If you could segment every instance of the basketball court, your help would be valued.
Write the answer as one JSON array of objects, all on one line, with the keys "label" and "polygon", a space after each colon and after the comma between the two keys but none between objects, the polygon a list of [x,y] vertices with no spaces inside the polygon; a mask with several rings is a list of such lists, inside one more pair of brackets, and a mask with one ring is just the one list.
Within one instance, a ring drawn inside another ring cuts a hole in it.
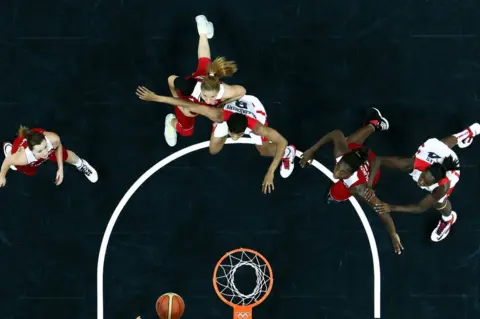
[{"label": "basketball court", "polygon": [[[170,148],[163,139],[164,120],[170,106],[139,101],[134,91],[139,84],[168,96],[167,76],[191,74],[196,65],[198,37],[194,17],[202,13],[215,23],[215,36],[210,43],[213,57],[223,56],[236,61],[240,70],[226,82],[243,85],[249,93],[259,98],[267,111],[269,124],[297,146],[298,156],[330,130],[340,129],[348,135],[363,124],[365,109],[375,104],[390,121],[390,129],[370,137],[366,144],[379,155],[413,155],[419,145],[432,137],[442,138],[480,120],[478,20],[480,4],[472,1],[453,2],[305,1],[182,2],[136,1],[42,1],[14,1],[1,3],[0,107],[3,121],[0,130],[1,141],[13,138],[20,124],[52,130],[60,135],[62,143],[87,159],[98,170],[99,182],[92,184],[68,166],[62,186],[54,186],[56,164],[44,163],[35,178],[9,172],[6,187],[0,189],[1,218],[0,239],[1,318],[39,318],[156,319],[156,300],[165,293],[177,293],[185,303],[183,318],[246,318],[252,304],[254,318],[383,319],[479,319],[479,239],[480,219],[475,202],[480,184],[478,161],[480,145],[477,139],[469,148],[456,151],[462,166],[462,177],[450,199],[459,218],[446,240],[432,244],[429,234],[439,221],[436,211],[416,215],[396,213],[393,218],[405,249],[401,256],[395,256],[383,224],[372,210],[354,201],[328,206],[322,198],[331,182],[333,163],[331,145],[318,151],[315,166],[301,169],[299,165],[287,180],[275,174],[275,191],[267,196],[260,191],[270,159],[260,157],[254,146],[241,143],[226,145],[222,152],[212,157],[206,148],[212,125],[206,118],[197,118],[194,134]],[[416,203],[425,195],[407,174],[384,170],[376,192],[380,199],[396,204]],[[236,311],[230,302],[247,306]]]}]

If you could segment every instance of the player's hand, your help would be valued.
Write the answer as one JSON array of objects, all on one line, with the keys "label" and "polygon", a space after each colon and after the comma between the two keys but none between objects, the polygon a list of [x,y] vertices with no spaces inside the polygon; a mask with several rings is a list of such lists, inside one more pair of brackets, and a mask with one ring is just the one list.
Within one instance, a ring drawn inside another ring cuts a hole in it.
[{"label": "player's hand", "polygon": [[4,187],[6,184],[6,177],[2,176],[0,176],[0,187]]},{"label": "player's hand", "polygon": [[375,191],[372,189],[367,187],[365,190],[364,196],[365,200],[369,201],[373,198],[375,197]]},{"label": "player's hand", "polygon": [[274,176],[274,172],[272,172],[269,170],[265,176],[264,179],[262,186],[262,190],[264,194],[271,193],[274,189],[274,182],[273,184]]},{"label": "player's hand", "polygon": [[395,254],[396,254],[400,255],[404,249],[399,236],[396,232],[392,237],[392,243]]},{"label": "player's hand", "polygon": [[149,101],[155,101],[155,98],[158,96],[153,92],[151,91],[147,88],[142,86],[138,86],[136,91],[136,95],[142,100]]},{"label": "player's hand", "polygon": [[313,161],[315,153],[315,151],[311,149],[308,149],[303,153],[301,158],[300,160],[300,164],[302,168],[304,168],[306,164],[311,164],[312,160]]},{"label": "player's hand", "polygon": [[61,184],[63,181],[64,176],[63,169],[58,169],[60,170],[57,170],[56,176],[55,183],[57,186]]},{"label": "player's hand", "polygon": [[374,208],[376,212],[380,215],[383,214],[392,212],[391,211],[391,206],[389,204],[385,203],[379,203],[381,204],[376,204]]}]

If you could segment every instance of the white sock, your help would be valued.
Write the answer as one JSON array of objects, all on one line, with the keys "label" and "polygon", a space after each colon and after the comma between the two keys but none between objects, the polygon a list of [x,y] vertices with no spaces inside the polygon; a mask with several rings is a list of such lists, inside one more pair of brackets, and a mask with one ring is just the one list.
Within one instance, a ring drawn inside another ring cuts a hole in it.
[{"label": "white sock", "polygon": [[453,218],[453,214],[448,215],[450,216],[446,216],[442,215],[442,219],[447,222],[448,222]]},{"label": "white sock", "polygon": [[78,159],[77,163],[74,163],[74,164],[77,168],[81,167],[82,163],[83,165],[83,161],[79,156]]}]

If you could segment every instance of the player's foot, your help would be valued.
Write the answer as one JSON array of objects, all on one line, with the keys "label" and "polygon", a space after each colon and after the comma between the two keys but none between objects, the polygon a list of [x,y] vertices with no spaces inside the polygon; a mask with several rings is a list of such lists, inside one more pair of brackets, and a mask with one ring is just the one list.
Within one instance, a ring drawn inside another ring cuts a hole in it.
[{"label": "player's foot", "polygon": [[96,171],[86,160],[82,159],[80,159],[81,161],[81,165],[77,167],[77,171],[78,170],[84,174],[89,180],[90,182],[94,183],[98,181],[98,175]]},{"label": "player's foot", "polygon": [[[8,142],[4,142],[3,145],[3,150],[5,158],[11,155],[11,151],[13,146],[12,145],[12,144]],[[11,165],[10,168],[11,169],[16,171],[18,169],[15,166]]]},{"label": "player's foot", "polygon": [[172,125],[172,120],[176,118],[174,114],[171,113],[166,116],[165,120],[165,124],[164,133],[165,139],[168,145],[172,147],[176,145],[177,143],[177,133],[176,129]]},{"label": "player's foot", "polygon": [[200,15],[195,18],[197,24],[197,28],[199,35],[206,34],[208,39],[209,39],[213,38],[214,34],[214,28],[213,23],[208,21],[206,17],[204,15]]},{"label": "player's foot", "polygon": [[473,139],[476,135],[480,134],[480,124],[478,123],[474,123],[461,133],[455,135],[457,138],[457,145],[461,148],[465,148],[469,146],[473,141]]},{"label": "player's foot", "polygon": [[457,216],[456,212],[452,211],[450,220],[446,221],[445,221],[443,217],[441,219],[439,223],[436,228],[435,228],[431,234],[431,240],[434,242],[438,242],[446,238],[448,235],[451,229],[452,225],[456,222],[457,218]]},{"label": "player's foot", "polygon": [[288,145],[286,149],[284,155],[284,156],[281,161],[280,171],[280,175],[284,178],[288,178],[292,173],[294,169],[295,164],[294,163],[296,151],[296,147],[293,145]]},{"label": "player's foot", "polygon": [[368,124],[372,125],[375,129],[375,131],[385,131],[389,129],[389,124],[388,120],[384,117],[382,115],[380,111],[376,108],[372,107],[369,111],[367,117]]}]

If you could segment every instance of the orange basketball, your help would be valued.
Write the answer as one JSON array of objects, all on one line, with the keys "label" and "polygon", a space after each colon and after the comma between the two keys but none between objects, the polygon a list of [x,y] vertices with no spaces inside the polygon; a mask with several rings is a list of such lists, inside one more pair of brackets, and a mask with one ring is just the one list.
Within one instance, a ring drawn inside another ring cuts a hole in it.
[{"label": "orange basketball", "polygon": [[159,297],[156,303],[156,311],[158,316],[162,319],[179,319],[184,315],[185,305],[183,299],[178,295],[174,293],[166,293]]}]

